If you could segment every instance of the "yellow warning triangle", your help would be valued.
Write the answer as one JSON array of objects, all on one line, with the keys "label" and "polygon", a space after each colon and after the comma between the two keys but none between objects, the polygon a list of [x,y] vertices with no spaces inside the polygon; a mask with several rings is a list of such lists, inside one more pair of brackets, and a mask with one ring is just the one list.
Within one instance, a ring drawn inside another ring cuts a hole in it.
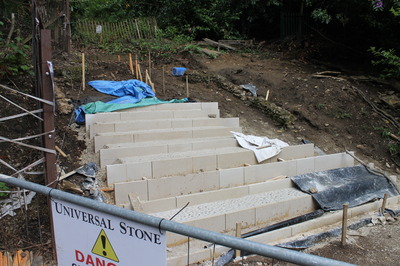
[{"label": "yellow warning triangle", "polygon": [[102,229],[92,249],[92,253],[100,256],[114,261],[119,262],[119,260],[104,230],[105,229]]}]

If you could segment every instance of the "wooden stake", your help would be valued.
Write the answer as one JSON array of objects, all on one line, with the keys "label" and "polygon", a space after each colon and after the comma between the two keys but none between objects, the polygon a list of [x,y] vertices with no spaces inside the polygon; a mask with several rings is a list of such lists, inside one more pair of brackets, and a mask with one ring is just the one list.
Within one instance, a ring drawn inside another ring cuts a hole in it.
[{"label": "wooden stake", "polygon": [[132,59],[132,55],[133,54],[129,53],[129,64],[132,75],[134,75],[133,63]]},{"label": "wooden stake", "polygon": [[137,66],[138,70],[139,78],[140,81],[143,81],[142,73],[141,72],[140,65],[138,62]]},{"label": "wooden stake", "polygon": [[343,210],[342,227],[342,234],[341,243],[343,247],[346,243],[347,225],[347,217],[348,207],[348,203],[345,203],[343,206]]},{"label": "wooden stake", "polygon": [[148,62],[149,76],[151,79],[151,54],[149,50],[148,55]]},{"label": "wooden stake", "polygon": [[165,94],[165,66],[163,66],[162,69],[162,82],[163,94]]},{"label": "wooden stake", "polygon": [[74,170],[70,172],[66,174],[63,174],[65,175],[59,177],[59,181],[61,181],[66,178],[76,173],[76,170]]},{"label": "wooden stake", "polygon": [[268,89],[266,95],[265,100],[268,101],[270,91]]},{"label": "wooden stake", "polygon": [[120,55],[118,55],[117,58],[118,62],[120,62]]},{"label": "wooden stake", "polygon": [[68,156],[57,146],[55,146],[55,148],[59,153],[59,154],[65,158]]},{"label": "wooden stake", "polygon": [[[236,237],[241,238],[241,236],[242,224],[240,223],[236,223],[236,231],[235,235]],[[240,257],[241,255],[241,251],[239,250],[235,250],[235,257]]]},{"label": "wooden stake", "polygon": [[136,79],[139,79],[139,70],[138,61],[138,57],[136,53],[135,58],[135,75]]},{"label": "wooden stake", "polygon": [[153,91],[156,92],[155,90],[154,83],[152,82],[150,77],[148,73],[148,71],[146,68],[146,83],[150,85]]},{"label": "wooden stake", "polygon": [[190,95],[189,94],[189,86],[188,79],[188,75],[186,75],[186,89],[187,97],[188,99]]},{"label": "wooden stake", "polygon": [[387,194],[385,193],[383,198],[382,207],[381,206],[382,210],[382,213],[383,215],[386,207],[387,201]]},{"label": "wooden stake", "polygon": [[82,88],[84,92],[85,89],[85,55],[86,54],[82,53]]}]

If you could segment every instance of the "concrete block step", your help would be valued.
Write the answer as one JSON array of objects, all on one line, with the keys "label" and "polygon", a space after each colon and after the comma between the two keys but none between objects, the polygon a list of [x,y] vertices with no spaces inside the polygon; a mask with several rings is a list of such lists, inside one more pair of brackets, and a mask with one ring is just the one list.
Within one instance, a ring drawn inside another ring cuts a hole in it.
[{"label": "concrete block step", "polygon": [[[219,111],[217,103],[179,103],[175,104],[165,104],[162,110],[160,105],[127,109],[116,112],[106,112],[102,113],[90,114],[85,115],[85,119],[86,131],[89,132],[90,126],[97,122],[110,122],[132,120],[166,119],[169,118],[184,118],[207,117],[219,117]],[[187,105],[186,109],[181,109],[177,108],[178,106],[182,107]]]},{"label": "concrete block step", "polygon": [[236,139],[232,136],[220,137],[194,139],[185,139],[161,141],[141,142],[133,143],[111,144],[104,147],[106,148],[100,149],[100,165],[103,169],[106,165],[118,163],[116,162],[119,157],[142,156],[156,154],[162,154],[178,152],[202,150],[207,149],[213,149],[228,147],[238,147]]},{"label": "concrete block step", "polygon": [[[264,226],[315,211],[317,206],[310,195],[306,194],[295,188],[287,188],[285,189],[275,190],[263,193],[249,195],[237,198],[228,199],[191,206],[190,204],[179,213],[174,219],[174,221],[217,232],[227,232],[235,230],[236,223],[241,223],[243,229],[252,228],[260,225]],[[173,246],[187,241],[187,237],[171,233],[167,233],[167,245]],[[163,212],[151,213],[151,215],[165,219],[169,219],[182,209],[175,209]]]},{"label": "concrete block step", "polygon": [[145,120],[123,121],[107,123],[99,122],[94,123],[90,128],[90,138],[92,138],[99,133],[126,132],[138,130],[151,130],[155,129],[178,128],[203,127],[214,126],[239,127],[239,118],[210,118],[179,118],[165,119]]},{"label": "concrete block step", "polygon": [[[151,208],[158,208],[157,211],[161,211],[165,203],[172,207],[176,206],[176,197],[189,194],[193,195],[200,192],[217,191],[220,189],[235,188],[239,186],[248,185],[249,189],[249,193],[259,193],[271,189],[275,189],[273,179],[288,177],[313,172],[354,166],[354,158],[345,153],[337,153],[339,154],[326,155],[288,161],[271,163],[234,168],[203,172],[179,176],[173,176],[162,178],[116,183],[114,184],[115,198],[115,204],[129,208],[129,193],[135,193],[145,205],[156,206]],[[308,163],[309,167],[303,165]]]},{"label": "concrete block step", "polygon": [[[191,206],[217,201],[242,197],[248,195],[263,193],[270,191],[288,188],[294,188],[295,184],[288,177],[280,180],[269,180],[255,184],[244,185],[226,188],[212,188],[207,191],[202,191],[190,194],[180,194],[176,189],[172,189],[178,195],[167,197],[160,197],[157,199],[146,199],[147,194],[146,191],[139,191],[127,194],[125,194],[125,197],[121,197],[123,190],[129,190],[129,186],[133,184],[121,183],[114,184],[116,193],[115,200],[116,205],[121,206],[125,208],[134,209],[134,202],[136,207],[140,207],[140,212],[147,213],[162,212],[184,207],[189,201]],[[152,190],[149,194],[155,195],[157,192],[152,184],[148,185]],[[170,189],[170,186],[165,187]],[[127,187],[121,187],[125,185]]]},{"label": "concrete block step", "polygon": [[212,171],[221,168],[221,169],[237,167],[246,164],[256,164],[256,159],[253,152],[239,147],[225,148],[190,152],[174,153],[156,156],[152,155],[140,157],[131,157],[120,159],[124,164],[106,165],[107,177],[107,182],[109,186],[115,183],[120,182],[139,180],[145,178],[150,179],[176,175],[184,175],[199,172]]},{"label": "concrete block step", "polygon": [[148,131],[150,130],[133,131],[118,133],[101,133],[94,137],[94,144],[95,152],[99,151],[102,148],[106,145],[110,144],[123,143],[135,142],[167,140],[179,139],[202,138],[215,137],[228,136],[232,136],[231,131],[241,132],[241,128],[233,127],[213,126],[215,127],[201,127],[179,128],[160,129],[154,130]]},{"label": "concrete block step", "polygon": [[[265,170],[258,164],[252,151],[243,149],[237,152],[218,153],[200,156],[196,153],[194,158],[185,157],[174,159],[169,159],[154,161],[142,161],[133,163],[109,165],[106,166],[107,176],[107,183],[110,187],[113,183],[141,180],[144,178],[151,179],[177,175],[184,175],[201,171],[211,171],[217,169],[226,169],[238,167],[246,165],[253,165],[256,166],[244,170],[248,172],[247,177],[247,183],[256,183],[258,179],[266,175]],[[306,159],[314,155],[313,144],[289,146],[282,149],[281,153],[265,161],[266,166],[272,162],[276,162],[278,157],[286,161],[280,163],[285,163],[288,168],[288,171],[296,169],[296,162],[291,160],[301,158]],[[314,160],[309,158],[303,170],[313,169],[314,164]],[[224,178],[223,185],[232,185],[236,182],[240,182],[240,177],[234,181]],[[275,168],[271,166],[272,171]]]},{"label": "concrete block step", "polygon": [[[326,213],[318,218],[265,233],[246,238],[248,240],[269,245],[277,245],[307,238],[307,237],[325,232],[334,228],[340,228],[342,221],[342,212],[340,211]],[[220,256],[227,253],[230,249],[226,247],[217,245],[215,247],[210,243],[203,241],[191,239],[190,244],[190,251],[189,264],[196,263],[214,258],[216,259]],[[372,203],[368,203],[357,207],[349,208],[348,215],[348,224],[362,220],[362,219],[376,215],[381,204],[380,200]],[[176,246],[168,252],[167,265],[171,266],[186,265],[188,260],[187,251],[187,244],[185,243],[180,246]],[[399,209],[399,204],[400,196],[388,198],[387,204],[389,209]],[[233,233],[229,233],[227,234],[234,235]],[[246,233],[244,230],[242,233]]]}]

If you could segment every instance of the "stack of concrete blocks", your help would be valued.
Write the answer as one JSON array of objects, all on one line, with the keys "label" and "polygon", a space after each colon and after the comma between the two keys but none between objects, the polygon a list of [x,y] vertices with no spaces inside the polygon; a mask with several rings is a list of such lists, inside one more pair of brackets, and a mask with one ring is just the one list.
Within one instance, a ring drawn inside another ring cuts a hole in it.
[{"label": "stack of concrete blocks", "polygon": [[[100,166],[106,169],[108,186],[114,188],[116,205],[168,219],[188,204],[188,206],[173,220],[183,223],[210,230],[228,234],[235,234],[236,224],[240,223],[244,233],[284,220],[312,212],[317,208],[311,196],[296,189],[288,177],[318,171],[353,166],[355,162],[350,155],[343,153],[315,156],[313,144],[294,145],[286,147],[276,156],[258,164],[253,152],[239,147],[230,131],[241,132],[238,118],[220,118],[218,103],[176,103],[156,105],[117,112],[86,115],[87,132],[94,141],[95,152],[100,152]],[[172,248],[168,255],[168,265],[186,264],[187,254],[179,255],[180,244],[186,246],[187,237],[167,232],[167,245]],[[218,255],[203,247],[208,244],[200,241],[196,252],[196,246],[191,245],[194,254],[190,256],[190,263],[208,259]],[[220,248],[220,253],[226,251]]]}]

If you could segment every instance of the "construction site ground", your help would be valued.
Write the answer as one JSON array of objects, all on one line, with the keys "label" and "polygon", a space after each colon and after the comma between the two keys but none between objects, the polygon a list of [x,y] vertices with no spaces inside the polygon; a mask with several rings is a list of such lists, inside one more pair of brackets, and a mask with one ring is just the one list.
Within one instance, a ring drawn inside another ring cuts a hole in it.
[{"label": "construction site ground", "polygon": [[[324,152],[328,154],[351,150],[366,163],[373,163],[379,168],[393,175],[400,175],[399,157],[392,156],[388,150],[397,142],[384,133],[398,134],[389,119],[384,118],[378,110],[388,114],[399,122],[400,111],[398,102],[388,100],[400,95],[399,89],[388,82],[380,80],[364,66],[342,62],[338,63],[314,61],[303,55],[299,50],[291,51],[286,46],[283,50],[278,47],[257,47],[256,51],[251,49],[246,52],[224,51],[217,56],[208,56],[199,52],[182,51],[173,55],[151,54],[151,78],[155,86],[156,96],[163,100],[187,98],[186,77],[174,77],[171,73],[172,67],[185,67],[187,74],[196,74],[205,78],[197,82],[189,82],[189,100],[204,102],[218,102],[222,117],[239,117],[243,133],[280,139],[294,145],[306,141],[312,142]],[[73,50],[72,55],[56,54],[54,58],[56,96],[58,104],[56,114],[56,143],[68,157],[58,156],[58,165],[66,174],[94,159],[91,149],[87,149],[83,136],[85,127],[74,124],[73,109],[83,104],[99,100],[106,101],[114,98],[97,92],[87,84],[84,91],[81,84],[81,53],[84,52],[86,57],[86,81],[97,80],[111,80],[120,81],[134,78],[129,70],[129,59],[127,54],[120,54],[120,62],[117,55],[94,49]],[[324,246],[317,246],[305,252],[363,265],[395,265],[399,258],[397,241],[400,237],[400,224],[397,220],[390,223],[363,228],[359,232],[349,236],[350,242],[344,247],[340,246],[339,239],[328,239]],[[268,101],[291,112],[297,119],[292,123],[284,126],[250,104],[251,93],[244,91],[238,98],[210,78],[217,75],[224,77],[227,84],[242,85],[250,83],[258,88],[257,96],[265,99],[268,93]],[[26,232],[26,221],[38,216],[36,212],[27,218],[5,217],[0,222],[4,231],[14,236],[7,239],[7,246],[0,245],[0,249],[14,251],[20,247],[30,247],[22,241]],[[38,238],[47,245],[37,245],[30,248],[51,259],[49,219],[42,214],[42,232],[41,236],[30,233],[29,243],[38,243]],[[248,257],[231,265],[267,265],[276,263],[269,259],[257,257]],[[21,164],[21,157],[7,149],[2,155],[14,164]],[[142,72],[148,67],[149,57],[144,52],[140,58]],[[28,79],[15,82],[18,87],[31,86]],[[45,197],[37,197],[35,204],[46,204]],[[28,124],[8,129],[23,131]],[[165,72],[165,87],[163,88],[163,68]]]}]

